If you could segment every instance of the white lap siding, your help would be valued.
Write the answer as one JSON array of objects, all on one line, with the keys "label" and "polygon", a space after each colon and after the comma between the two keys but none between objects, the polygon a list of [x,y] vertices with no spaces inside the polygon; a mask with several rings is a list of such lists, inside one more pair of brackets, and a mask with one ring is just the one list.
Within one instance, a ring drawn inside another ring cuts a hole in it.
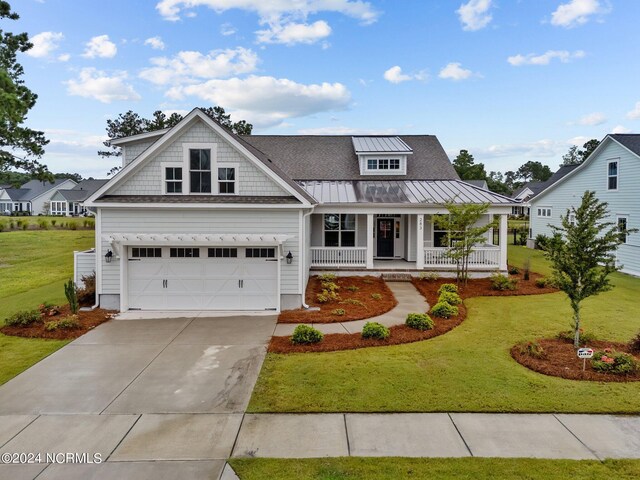
[{"label": "white lap siding", "polygon": [[[129,208],[125,209],[102,208],[101,213],[101,234],[103,238],[111,233],[174,234],[194,233],[209,234],[230,234],[237,233],[256,234],[267,233],[292,235],[294,237],[283,244],[284,256],[290,251],[294,257],[292,264],[288,265],[285,260],[281,262],[281,294],[286,295],[301,294],[299,279],[301,257],[299,235],[300,218],[298,210],[206,210],[168,209],[158,210]],[[111,247],[105,240],[101,240],[101,253],[102,271],[101,294],[120,294],[120,260],[115,258],[108,265],[104,260],[104,255]]]}]

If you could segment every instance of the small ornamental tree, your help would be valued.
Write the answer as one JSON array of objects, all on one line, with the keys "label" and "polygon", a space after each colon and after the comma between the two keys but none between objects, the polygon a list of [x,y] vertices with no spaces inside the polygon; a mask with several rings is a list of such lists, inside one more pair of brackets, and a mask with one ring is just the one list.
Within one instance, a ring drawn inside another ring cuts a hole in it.
[{"label": "small ornamental tree", "polygon": [[463,281],[466,286],[468,276],[468,260],[475,246],[486,242],[486,232],[494,226],[490,221],[483,225],[477,224],[488,211],[489,204],[457,204],[451,200],[445,204],[449,215],[437,215],[434,220],[438,228],[447,232],[444,241],[447,248],[446,255],[456,262],[456,279],[458,284]]},{"label": "small ornamental tree", "polygon": [[561,216],[561,226],[549,225],[554,232],[554,240],[546,247],[545,255],[552,263],[554,284],[568,296],[573,312],[574,347],[579,349],[580,341],[581,311],[581,302],[589,297],[612,289],[608,276],[622,267],[615,263],[615,252],[628,234],[638,230],[633,229],[621,231],[619,227],[612,222],[603,221],[609,216],[608,203],[598,201],[594,191],[586,191],[578,208],[573,207],[567,210],[566,216]]}]

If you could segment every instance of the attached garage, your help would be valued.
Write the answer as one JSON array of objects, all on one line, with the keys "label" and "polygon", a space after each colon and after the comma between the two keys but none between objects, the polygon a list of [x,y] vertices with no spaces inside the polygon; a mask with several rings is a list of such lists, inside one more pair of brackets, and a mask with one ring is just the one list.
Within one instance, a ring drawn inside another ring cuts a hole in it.
[{"label": "attached garage", "polygon": [[[280,244],[287,236],[260,236],[262,243],[252,236],[243,236],[241,240],[235,236],[236,243],[246,243],[246,246],[231,246],[228,238],[218,238],[218,243],[204,244],[212,236],[181,236],[183,241],[174,243],[176,235],[161,237],[157,235],[119,235],[110,239],[122,261],[124,307],[128,309],[166,311],[259,311],[280,309],[279,277],[281,253]],[[197,245],[189,245],[189,240]],[[151,237],[156,240],[152,244]]]}]

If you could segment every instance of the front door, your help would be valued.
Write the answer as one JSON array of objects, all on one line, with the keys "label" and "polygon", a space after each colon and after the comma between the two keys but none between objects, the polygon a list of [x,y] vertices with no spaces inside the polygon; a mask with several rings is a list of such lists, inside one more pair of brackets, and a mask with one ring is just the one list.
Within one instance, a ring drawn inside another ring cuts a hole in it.
[{"label": "front door", "polygon": [[377,257],[394,257],[394,220],[392,219],[379,218],[377,221]]}]

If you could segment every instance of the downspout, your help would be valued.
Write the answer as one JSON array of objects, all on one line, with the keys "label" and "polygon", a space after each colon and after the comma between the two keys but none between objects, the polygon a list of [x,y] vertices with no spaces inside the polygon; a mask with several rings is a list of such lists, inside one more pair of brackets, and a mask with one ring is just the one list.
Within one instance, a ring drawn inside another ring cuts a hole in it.
[{"label": "downspout", "polygon": [[[305,228],[306,224],[306,219],[313,213],[315,206],[312,206],[309,211],[308,213],[304,213],[302,218],[302,222],[303,232]],[[302,307],[307,310],[311,308],[308,304],[305,303],[305,291],[303,291],[302,294]],[[303,233],[303,235],[302,236],[302,246],[305,251],[305,255],[306,253],[306,238]],[[309,261],[309,259],[306,260]]]}]

